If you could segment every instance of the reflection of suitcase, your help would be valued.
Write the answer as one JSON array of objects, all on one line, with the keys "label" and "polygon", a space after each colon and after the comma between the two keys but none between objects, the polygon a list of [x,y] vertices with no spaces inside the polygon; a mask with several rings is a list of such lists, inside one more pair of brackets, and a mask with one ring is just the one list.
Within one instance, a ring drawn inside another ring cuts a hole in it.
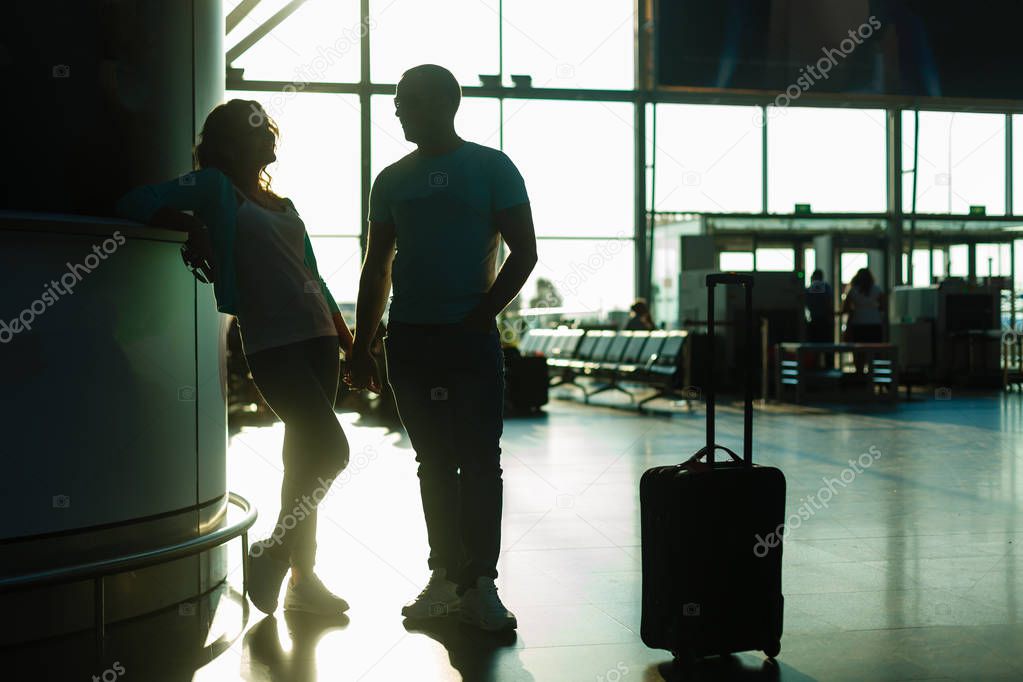
[{"label": "reflection of suitcase", "polygon": [[504,348],[505,364],[505,389],[506,402],[511,410],[522,413],[535,412],[548,402],[548,393],[549,375],[545,357],[522,356],[517,348]]},{"label": "reflection of suitcase", "polygon": [[[681,659],[759,649],[772,657],[779,653],[782,628],[783,598],[781,592],[781,544],[777,533],[784,520],[785,478],[779,469],[752,465],[752,365],[748,351],[752,346],[752,276],[709,274],[709,327],[713,330],[714,284],[737,283],[745,286],[747,331],[743,458],[714,442],[714,381],[706,383],[707,426],[706,445],[684,464],[650,469],[644,473],[640,482],[643,575],[641,638],[650,647],[668,649]],[[724,450],[729,456],[725,462],[714,462],[714,450]]]}]

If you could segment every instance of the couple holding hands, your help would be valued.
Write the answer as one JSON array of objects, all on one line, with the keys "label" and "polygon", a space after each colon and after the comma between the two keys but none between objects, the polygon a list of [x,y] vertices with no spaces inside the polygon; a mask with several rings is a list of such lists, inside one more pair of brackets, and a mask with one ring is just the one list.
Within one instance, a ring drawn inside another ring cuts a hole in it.
[{"label": "couple holding hands", "polygon": [[[196,172],[173,181],[134,189],[119,200],[118,212],[125,217],[189,233],[188,251],[214,286],[218,310],[238,317],[246,360],[260,393],[285,426],[280,515],[271,537],[254,543],[249,552],[249,594],[256,607],[269,614],[277,609],[281,585],[290,570],[284,609],[337,616],[349,608],[346,601],[329,590],[315,573],[316,503],[349,461],[349,445],[333,407],[340,374],[339,349],[346,351],[344,382],[355,389],[380,390],[380,376],[370,349],[393,288],[384,345],[387,373],[400,417],[415,451],[430,550],[431,577],[421,593],[402,608],[402,616],[414,621],[457,613],[463,621],[492,632],[517,627],[515,616],[501,603],[495,583],[500,548],[503,486],[499,452],[503,426],[504,362],[495,318],[519,292],[537,261],[534,231],[524,180],[512,162],[500,151],[460,139],[453,124],[462,94],[454,75],[438,65],[420,65],[405,72],[397,86],[394,104],[405,136],[417,149],[380,172],[371,189],[368,241],[360,278],[354,339],[318,270],[306,228],[292,201],[274,194],[265,167],[276,160],[277,127],[256,102],[233,99],[210,112],[195,150]],[[503,239],[510,253],[498,269],[498,244]]]}]

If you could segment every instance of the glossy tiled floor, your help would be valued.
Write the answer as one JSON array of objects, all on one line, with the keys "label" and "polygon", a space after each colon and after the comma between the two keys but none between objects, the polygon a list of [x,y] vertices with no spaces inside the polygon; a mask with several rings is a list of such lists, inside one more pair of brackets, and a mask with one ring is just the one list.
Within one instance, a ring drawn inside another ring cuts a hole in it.
[{"label": "glossy tiled floor", "polygon": [[[637,681],[642,680],[1023,680],[1023,514],[1023,462],[1018,447],[1023,418],[1021,395],[953,395],[951,400],[924,399],[887,411],[860,413],[769,407],[756,415],[755,452],[758,461],[781,467],[787,474],[789,514],[827,485],[824,479],[842,478],[827,504],[790,532],[784,555],[785,632],[777,667],[766,664],[757,652],[706,661],[684,675],[670,666],[670,654],[645,648],[639,638],[640,561],[638,481],[645,468],[679,461],[697,448],[703,435],[703,412],[641,417],[626,411],[553,400],[545,417],[507,421],[504,443],[506,492],[504,538],[499,584],[504,600],[519,615],[519,633],[510,639],[487,636],[447,622],[423,632],[404,628],[398,609],[427,579],[425,536],[412,454],[400,433],[358,424],[355,414],[341,414],[353,447],[352,464],[321,507],[319,570],[325,582],[353,604],[343,621],[242,612],[237,596],[220,600],[208,642],[222,636],[213,658],[194,673],[194,681],[353,680]],[[263,513],[253,538],[268,532],[276,512],[282,426],[244,430],[231,440],[229,484],[258,505]],[[720,440],[735,443],[742,419],[734,408],[720,408]],[[869,465],[854,473],[848,461],[869,452]],[[240,557],[235,545],[230,559],[236,567]]]}]

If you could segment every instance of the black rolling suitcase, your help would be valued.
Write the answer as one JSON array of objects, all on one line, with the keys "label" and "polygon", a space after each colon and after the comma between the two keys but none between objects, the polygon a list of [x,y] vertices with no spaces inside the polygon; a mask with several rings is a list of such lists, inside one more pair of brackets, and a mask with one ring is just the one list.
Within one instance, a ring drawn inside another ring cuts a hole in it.
[{"label": "black rolling suitcase", "polygon": [[548,402],[549,371],[544,357],[524,356],[515,348],[505,348],[505,387],[506,403],[513,411],[523,414],[535,413]]},{"label": "black rolling suitcase", "polygon": [[[714,289],[716,284],[740,284],[745,288],[746,316],[746,354],[743,458],[714,442],[714,400],[713,373],[708,371],[705,392],[707,410],[706,445],[682,465],[651,468],[643,474],[640,485],[643,571],[641,638],[648,647],[671,650],[679,660],[758,649],[773,658],[779,653],[783,618],[783,599],[781,591],[782,540],[785,502],[785,479],[780,469],[752,464],[752,363],[748,353],[752,346],[752,276],[713,273],[708,276],[708,326],[712,335],[714,323]],[[725,461],[715,461],[714,450],[723,450],[728,456]]]}]

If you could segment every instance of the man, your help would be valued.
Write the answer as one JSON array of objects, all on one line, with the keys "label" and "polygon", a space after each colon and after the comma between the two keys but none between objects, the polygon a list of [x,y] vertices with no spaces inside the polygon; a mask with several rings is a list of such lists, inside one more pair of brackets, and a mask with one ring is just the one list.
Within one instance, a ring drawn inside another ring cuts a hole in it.
[{"label": "man", "polygon": [[805,290],[805,305],[809,313],[809,320],[807,328],[807,340],[811,342],[834,343],[834,299],[832,287],[825,281],[822,270],[817,269],[812,273],[810,286]]},{"label": "man", "polygon": [[[455,133],[454,120],[462,92],[452,73],[436,65],[420,65],[406,72],[396,87],[395,107],[406,137],[418,149],[380,172],[371,191],[367,252],[360,280],[353,356],[348,364],[348,380],[354,388],[381,389],[377,367],[369,352],[393,280],[385,350],[386,367],[400,417],[415,449],[430,550],[431,578],[423,591],[401,611],[408,620],[438,617],[458,611],[462,620],[491,632],[518,627],[515,617],[499,600],[494,582],[500,547],[503,485],[500,464],[500,438],[503,428],[504,362],[495,317],[518,293],[538,260],[529,201],[521,175],[504,153],[462,139]],[[497,248],[502,237],[510,253],[495,278]]]}]

